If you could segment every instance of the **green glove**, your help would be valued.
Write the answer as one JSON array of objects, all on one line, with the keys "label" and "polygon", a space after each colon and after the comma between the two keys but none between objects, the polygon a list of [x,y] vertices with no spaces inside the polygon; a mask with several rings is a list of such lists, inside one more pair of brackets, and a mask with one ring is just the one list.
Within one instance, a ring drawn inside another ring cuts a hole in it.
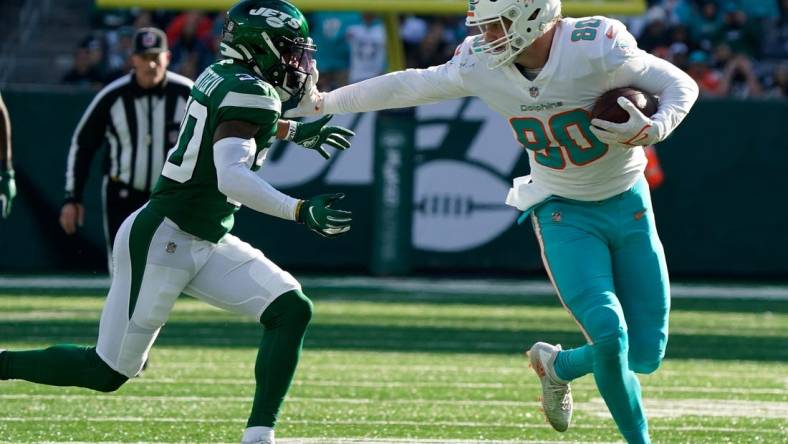
[{"label": "green glove", "polygon": [[327,123],[334,115],[327,115],[313,122],[300,122],[290,121],[290,127],[286,141],[290,140],[297,144],[309,149],[315,150],[326,159],[330,157],[329,153],[322,148],[323,143],[340,150],[344,150],[350,147],[350,142],[347,138],[355,135],[354,132],[346,128],[338,126],[326,126]]},{"label": "green glove", "polygon": [[300,223],[304,223],[309,229],[324,237],[330,238],[338,236],[350,230],[350,226],[352,213],[348,211],[330,208],[333,203],[338,200],[344,198],[345,194],[340,193],[336,194],[329,194],[319,195],[309,199],[301,201],[296,212],[296,221]]},{"label": "green glove", "polygon": [[13,200],[16,195],[16,186],[14,178],[14,170],[10,169],[5,171],[0,171],[0,214],[3,218],[7,218],[10,214]]}]

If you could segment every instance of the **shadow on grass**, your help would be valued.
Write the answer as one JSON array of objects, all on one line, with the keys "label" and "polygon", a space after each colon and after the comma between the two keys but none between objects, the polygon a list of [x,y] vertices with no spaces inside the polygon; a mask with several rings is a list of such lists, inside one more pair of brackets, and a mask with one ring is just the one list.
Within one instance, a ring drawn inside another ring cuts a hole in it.
[{"label": "shadow on grass", "polygon": [[[453,294],[434,292],[387,291],[382,293],[378,290],[353,288],[339,289],[306,289],[307,296],[317,301],[354,301],[392,303],[412,303],[441,305],[450,304],[467,304],[487,306],[506,305],[515,306],[560,307],[560,302],[555,294],[519,295],[490,293],[486,294],[469,293],[465,294]],[[695,298],[680,298],[671,300],[672,310],[689,310],[693,311],[757,313],[767,312],[778,313],[788,313],[788,301],[772,300],[720,299]],[[38,290],[34,293],[19,290],[19,292],[6,291],[1,295],[5,297],[34,298],[38,296],[55,297],[66,297],[83,296],[101,298],[106,297],[106,292],[97,290],[62,289],[58,290],[50,289],[48,290]],[[180,297],[190,298],[186,294]]]},{"label": "shadow on grass", "polygon": [[[403,303],[436,304],[440,305],[451,304],[467,304],[488,306],[503,305],[544,307],[553,308],[562,306],[556,295],[536,295],[469,294],[416,293],[408,292],[387,292],[383,294],[367,290],[354,289],[343,292],[335,290],[307,290],[308,295],[314,300],[379,302],[386,303]],[[672,310],[700,311],[711,312],[723,312],[760,313],[764,312],[781,313],[788,313],[788,301],[774,300],[717,299],[695,298],[677,298],[671,300]]]},{"label": "shadow on grass", "polygon": [[[470,329],[443,327],[392,326],[388,325],[375,326],[346,324],[322,324],[318,321],[311,325],[305,343],[307,349],[328,349],[393,352],[466,353],[491,353],[508,354],[519,353],[536,341],[543,340],[563,344],[566,348],[584,343],[580,333],[531,329],[526,325],[515,331],[492,329]],[[733,328],[729,336],[695,334],[691,335],[672,334],[668,347],[668,357],[676,359],[704,359],[727,360],[788,361],[788,340],[784,337],[767,337],[737,336]],[[162,331],[156,344],[192,347],[257,347],[262,333],[262,327],[252,322],[197,322],[180,320],[170,322]],[[94,343],[97,333],[97,323],[90,321],[41,320],[30,321],[0,322],[0,347],[4,342],[23,343]]]}]

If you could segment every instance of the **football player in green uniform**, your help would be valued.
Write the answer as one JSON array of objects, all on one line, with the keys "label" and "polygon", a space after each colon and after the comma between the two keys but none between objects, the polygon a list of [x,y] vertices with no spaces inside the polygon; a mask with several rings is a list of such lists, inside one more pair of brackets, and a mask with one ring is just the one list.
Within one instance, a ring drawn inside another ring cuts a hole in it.
[{"label": "football player in green uniform", "polygon": [[16,194],[16,187],[14,177],[14,172],[11,160],[12,155],[11,140],[11,132],[10,119],[5,104],[0,95],[0,218],[7,218],[10,214],[12,202]]},{"label": "football player in green uniform", "polygon": [[85,387],[108,393],[142,372],[150,349],[178,297],[182,292],[224,309],[254,317],[263,325],[263,337],[255,366],[256,392],[242,443],[274,443],[274,423],[297,366],[305,331],[312,315],[312,305],[293,276],[276,265],[261,252],[229,233],[235,213],[242,204],[263,213],[298,222],[325,237],[335,237],[350,230],[351,213],[330,207],[341,195],[323,195],[301,201],[280,193],[253,172],[261,166],[273,138],[289,140],[327,156],[322,144],[345,150],[353,133],[345,128],[326,126],[330,116],[308,124],[280,119],[283,99],[299,103],[312,66],[312,46],[305,17],[294,5],[282,0],[243,0],[228,10],[220,53],[227,58],[209,67],[199,76],[191,92],[177,145],[169,151],[167,161],[149,202],[126,219],[116,237],[113,254],[113,280],[101,317],[97,347],[59,345],[40,350],[0,352],[0,379],[21,379],[49,385]]}]

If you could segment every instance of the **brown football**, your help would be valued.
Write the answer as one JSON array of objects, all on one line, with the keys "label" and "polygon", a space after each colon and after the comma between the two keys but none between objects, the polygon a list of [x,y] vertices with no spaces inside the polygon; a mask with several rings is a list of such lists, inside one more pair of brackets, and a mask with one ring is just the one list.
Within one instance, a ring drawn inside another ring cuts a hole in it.
[{"label": "brown football", "polygon": [[630,87],[622,87],[605,92],[600,96],[594,105],[592,111],[592,118],[597,118],[611,122],[618,123],[623,123],[628,120],[629,114],[617,104],[618,97],[625,97],[632,101],[643,114],[649,117],[653,116],[657,112],[658,100],[656,96],[641,90]]}]

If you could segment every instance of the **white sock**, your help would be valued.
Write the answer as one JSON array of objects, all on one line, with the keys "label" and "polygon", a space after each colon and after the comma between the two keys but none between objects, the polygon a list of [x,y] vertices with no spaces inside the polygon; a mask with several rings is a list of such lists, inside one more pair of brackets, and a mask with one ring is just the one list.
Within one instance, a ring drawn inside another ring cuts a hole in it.
[{"label": "white sock", "polygon": [[256,426],[247,428],[243,434],[242,443],[253,443],[261,441],[265,439],[273,441],[274,435],[274,429],[270,427],[260,426]]}]

